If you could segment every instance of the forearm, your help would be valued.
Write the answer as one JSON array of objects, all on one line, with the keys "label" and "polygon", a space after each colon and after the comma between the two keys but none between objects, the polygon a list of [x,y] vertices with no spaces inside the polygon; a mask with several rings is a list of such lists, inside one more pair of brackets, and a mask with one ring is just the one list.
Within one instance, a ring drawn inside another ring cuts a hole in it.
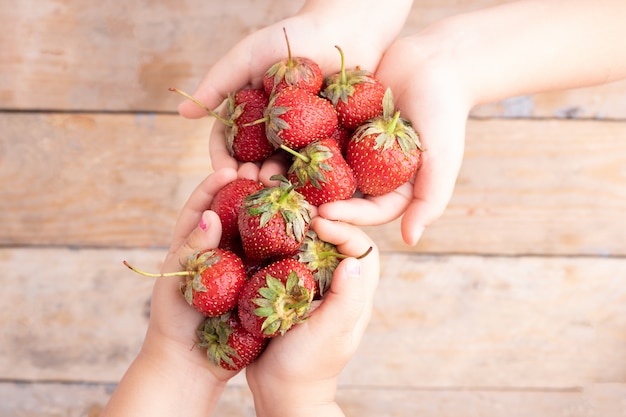
[{"label": "forearm", "polygon": [[626,77],[626,49],[623,45],[626,34],[626,6],[622,0],[529,0],[515,2],[452,17],[435,24],[414,37],[416,48],[455,67],[462,84],[472,105],[493,101],[512,96],[552,90],[574,88],[599,84]]},{"label": "forearm", "polygon": [[225,386],[225,382],[218,380],[202,366],[196,366],[184,359],[176,358],[176,354],[161,354],[144,348],[133,362],[120,382],[109,402],[101,414],[102,417],[132,417],[136,416],[167,417],[178,415],[188,417],[205,417],[211,414]]}]

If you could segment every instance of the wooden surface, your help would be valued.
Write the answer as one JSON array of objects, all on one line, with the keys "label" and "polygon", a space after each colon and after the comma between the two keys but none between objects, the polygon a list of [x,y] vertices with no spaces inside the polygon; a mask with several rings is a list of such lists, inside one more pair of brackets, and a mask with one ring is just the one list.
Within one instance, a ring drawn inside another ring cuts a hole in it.
[{"label": "wooden surface", "polygon": [[[0,415],[10,417],[96,416],[142,343],[152,283],[121,267],[122,259],[158,269],[178,211],[194,186],[211,171],[207,148],[211,120],[187,121],[174,114],[178,99],[166,90],[172,84],[191,90],[208,67],[243,35],[297,10],[302,1],[168,2],[138,3],[24,0],[0,3],[0,247],[0,327]],[[468,124],[466,154],[455,192],[447,211],[414,248],[402,244],[397,223],[367,229],[382,249],[382,274],[373,317],[359,351],[341,376],[338,400],[349,416],[503,417],[532,416],[622,416],[626,414],[626,128],[626,82],[618,82],[599,87],[513,98],[475,108]],[[446,15],[504,2],[493,0],[443,0],[416,2],[404,32],[410,32]],[[250,395],[241,375],[229,383],[215,416],[255,416]]]}]

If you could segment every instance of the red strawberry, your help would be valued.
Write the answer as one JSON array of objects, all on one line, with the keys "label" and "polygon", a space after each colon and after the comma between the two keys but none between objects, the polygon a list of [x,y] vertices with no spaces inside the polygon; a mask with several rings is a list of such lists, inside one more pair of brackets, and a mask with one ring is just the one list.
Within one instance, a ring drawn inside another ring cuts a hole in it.
[{"label": "red strawberry", "polygon": [[325,86],[320,95],[331,101],[338,114],[339,123],[348,129],[353,130],[366,121],[381,114],[383,110],[383,98],[385,90],[381,82],[370,72],[357,67],[352,70],[346,70],[343,51],[336,46],[341,56],[341,68],[340,72],[325,78]]},{"label": "red strawberry", "polygon": [[[315,298],[321,298],[330,287],[333,275],[336,268],[341,260],[346,258],[347,256],[338,252],[336,245],[320,239],[315,231],[309,230],[300,249],[294,258],[305,264],[312,272],[316,283]],[[361,259],[369,254],[373,249],[371,246],[367,251],[356,258]]]},{"label": "red strawberry", "polygon": [[294,185],[290,184],[284,177],[272,177],[272,179],[281,179],[280,185],[268,187],[246,197],[239,214],[238,225],[245,254],[253,260],[261,260],[276,256],[283,256],[292,255],[300,246],[309,227],[311,217],[309,204],[300,193],[294,190]]},{"label": "red strawberry", "polygon": [[207,316],[218,316],[233,309],[236,305],[239,294],[247,278],[245,269],[242,260],[231,251],[216,248],[199,252],[187,260],[187,268],[190,273],[186,281],[181,285],[181,291],[188,303]]},{"label": "red strawberry", "polygon": [[287,58],[276,63],[269,68],[264,75],[263,82],[265,92],[269,95],[273,92],[281,89],[286,86],[292,86],[301,88],[313,94],[318,94],[321,88],[323,81],[322,71],[318,64],[309,58],[299,57],[292,57],[289,41],[287,35],[286,30],[283,28],[288,54]]},{"label": "red strawberry", "polygon": [[251,123],[263,117],[264,110],[267,106],[269,100],[263,89],[243,89],[238,91],[235,95],[229,95],[226,108],[228,121],[225,133],[228,148],[232,156],[239,161],[246,162],[259,162],[264,160],[272,154],[274,150],[274,146],[268,141],[265,131],[265,127],[263,123]]},{"label": "red strawberry", "polygon": [[302,148],[315,139],[329,137],[338,126],[337,112],[329,101],[302,89],[294,87],[285,87],[273,95],[264,113],[267,138],[276,148],[283,144],[293,149],[298,149]]},{"label": "red strawberry", "polygon": [[407,120],[400,118],[400,112],[395,110],[391,90],[386,91],[383,115],[374,118],[359,127],[354,133],[348,146],[346,158],[354,173],[357,180],[357,187],[362,193],[375,196],[389,193],[404,183],[410,180],[420,166],[422,149],[418,135]]},{"label": "red strawberry", "polygon": [[353,131],[346,128],[344,126],[338,125],[334,132],[329,136],[336,140],[340,150],[343,156],[345,157],[347,149],[347,147],[353,133]]},{"label": "red strawberry", "polygon": [[274,146],[268,142],[263,123],[263,113],[268,103],[268,98],[262,89],[245,89],[238,91],[235,95],[229,94],[227,102],[227,118],[221,116],[187,93],[176,88],[169,88],[169,90],[182,95],[202,108],[211,116],[215,118],[226,126],[225,134],[229,151],[234,158],[243,162],[261,162],[274,152]]},{"label": "red strawberry", "polygon": [[240,245],[240,239],[238,227],[238,215],[241,207],[246,196],[258,191],[264,187],[260,182],[248,179],[239,178],[224,186],[218,191],[211,202],[210,209],[216,212],[221,220],[222,228],[222,234],[219,246],[220,248],[233,250]]},{"label": "red strawberry", "polygon": [[269,340],[263,337],[253,335],[244,329],[236,312],[232,311],[218,317],[209,317],[198,327],[197,332],[199,339],[198,347],[206,349],[207,356],[212,363],[224,369],[237,371],[243,369],[251,363],[260,355]]},{"label": "red strawberry", "polygon": [[125,265],[134,271],[143,275],[155,277],[166,277],[181,276],[186,277],[186,281],[181,283],[181,291],[188,303],[205,316],[220,316],[236,307],[240,292],[247,280],[246,273],[242,261],[237,255],[230,251],[217,248],[197,252],[187,259],[185,271],[159,274],[154,274],[141,271],[124,261]]},{"label": "red strawberry", "polygon": [[325,203],[351,198],[356,190],[356,182],[354,174],[343,157],[335,139],[329,138],[316,140],[298,152],[283,147],[294,155],[294,160],[288,171],[288,180],[296,185],[296,189],[304,196],[309,203],[318,206]]},{"label": "red strawberry", "polygon": [[310,308],[314,292],[315,282],[311,271],[303,263],[291,258],[283,258],[262,269],[250,278],[241,293],[238,305],[238,313],[244,328],[254,335],[270,338],[283,334],[296,324],[304,320]]}]

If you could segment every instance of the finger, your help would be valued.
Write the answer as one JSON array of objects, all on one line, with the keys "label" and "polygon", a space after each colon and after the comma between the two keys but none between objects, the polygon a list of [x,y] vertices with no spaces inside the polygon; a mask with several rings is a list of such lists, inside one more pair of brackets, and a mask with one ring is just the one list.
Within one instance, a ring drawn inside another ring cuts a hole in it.
[{"label": "finger", "polygon": [[178,271],[185,267],[188,258],[192,255],[201,250],[217,247],[220,241],[222,229],[219,217],[215,212],[207,210],[202,213],[199,223],[191,231],[179,246],[169,252],[163,266],[163,272],[171,272]]},{"label": "finger", "polygon": [[367,253],[360,261],[362,266],[368,271],[367,275],[373,278],[361,283],[368,285],[370,294],[373,294],[377,285],[380,271],[379,260],[379,254],[377,246],[365,232],[350,224],[342,222],[328,220],[321,217],[315,217],[311,224],[311,228],[317,233],[319,238],[336,246],[338,251],[343,255],[356,258],[361,257]]},{"label": "finger", "polygon": [[241,163],[237,171],[238,178],[249,179],[255,181],[259,181],[259,173],[260,169],[258,165],[251,162]]},{"label": "finger", "polygon": [[235,179],[237,175],[236,171],[229,169],[223,169],[210,174],[202,183],[201,182],[191,194],[186,203],[181,211],[174,229],[170,251],[175,251],[184,241],[194,228],[198,226],[202,217],[203,212],[209,208],[216,193],[224,186]]},{"label": "finger", "polygon": [[280,151],[273,154],[264,161],[259,172],[259,180],[266,186],[274,186],[279,184],[279,181],[274,181],[270,179],[273,175],[285,175],[291,159],[285,152]]},{"label": "finger", "polygon": [[[368,295],[367,285],[364,285],[361,272],[362,268],[360,261],[354,258],[346,258],[340,263],[335,271],[330,289],[319,306],[310,317],[311,327],[320,324],[325,335],[334,335],[336,340],[343,338],[350,348],[356,348],[369,319],[369,304],[371,299]],[[341,320],[336,319],[341,316]]]},{"label": "finger", "polygon": [[462,161],[463,153],[463,135],[455,146],[443,147],[434,145],[422,154],[422,165],[415,178],[412,201],[406,210],[401,223],[402,236],[405,243],[411,246],[417,244],[425,228],[441,217],[452,196]]},{"label": "finger", "polygon": [[[194,98],[202,103],[211,109],[217,108],[226,98],[229,92],[234,92],[248,84],[253,76],[253,68],[250,64],[251,55],[255,52],[252,48],[252,37],[247,37],[236,45],[212,66],[203,78],[193,94]],[[179,113],[184,117],[193,119],[203,117],[207,113],[201,107],[190,101],[184,101],[178,107]]]},{"label": "finger", "polygon": [[333,220],[338,220],[360,226],[379,225],[389,222],[399,217],[409,205],[413,194],[412,186],[410,183],[406,183],[389,193],[381,196],[373,196],[357,197],[324,204],[319,207],[319,213],[322,217]]},{"label": "finger", "polygon": [[225,125],[217,119],[213,125],[209,140],[209,153],[213,169],[216,171],[226,168],[233,169],[237,169],[238,164],[231,154],[227,146],[225,134]]}]

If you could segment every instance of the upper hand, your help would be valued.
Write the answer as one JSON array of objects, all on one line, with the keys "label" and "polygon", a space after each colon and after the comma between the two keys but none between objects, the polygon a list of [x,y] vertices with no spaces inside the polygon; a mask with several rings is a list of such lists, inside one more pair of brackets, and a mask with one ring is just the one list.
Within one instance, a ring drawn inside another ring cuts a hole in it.
[{"label": "upper hand", "polygon": [[391,88],[394,94],[396,106],[401,112],[401,117],[409,120],[417,132],[425,151],[421,154],[422,162],[413,182],[406,183],[390,193],[376,197],[354,198],[320,206],[319,214],[324,217],[348,222],[359,225],[376,225],[385,223],[402,216],[401,226],[403,239],[408,245],[416,245],[424,229],[442,215],[451,197],[460,168],[464,150],[465,127],[470,107],[459,82],[460,78],[446,59],[438,59],[435,53],[419,49],[419,37],[397,39],[386,52],[376,74],[383,84]]}]

